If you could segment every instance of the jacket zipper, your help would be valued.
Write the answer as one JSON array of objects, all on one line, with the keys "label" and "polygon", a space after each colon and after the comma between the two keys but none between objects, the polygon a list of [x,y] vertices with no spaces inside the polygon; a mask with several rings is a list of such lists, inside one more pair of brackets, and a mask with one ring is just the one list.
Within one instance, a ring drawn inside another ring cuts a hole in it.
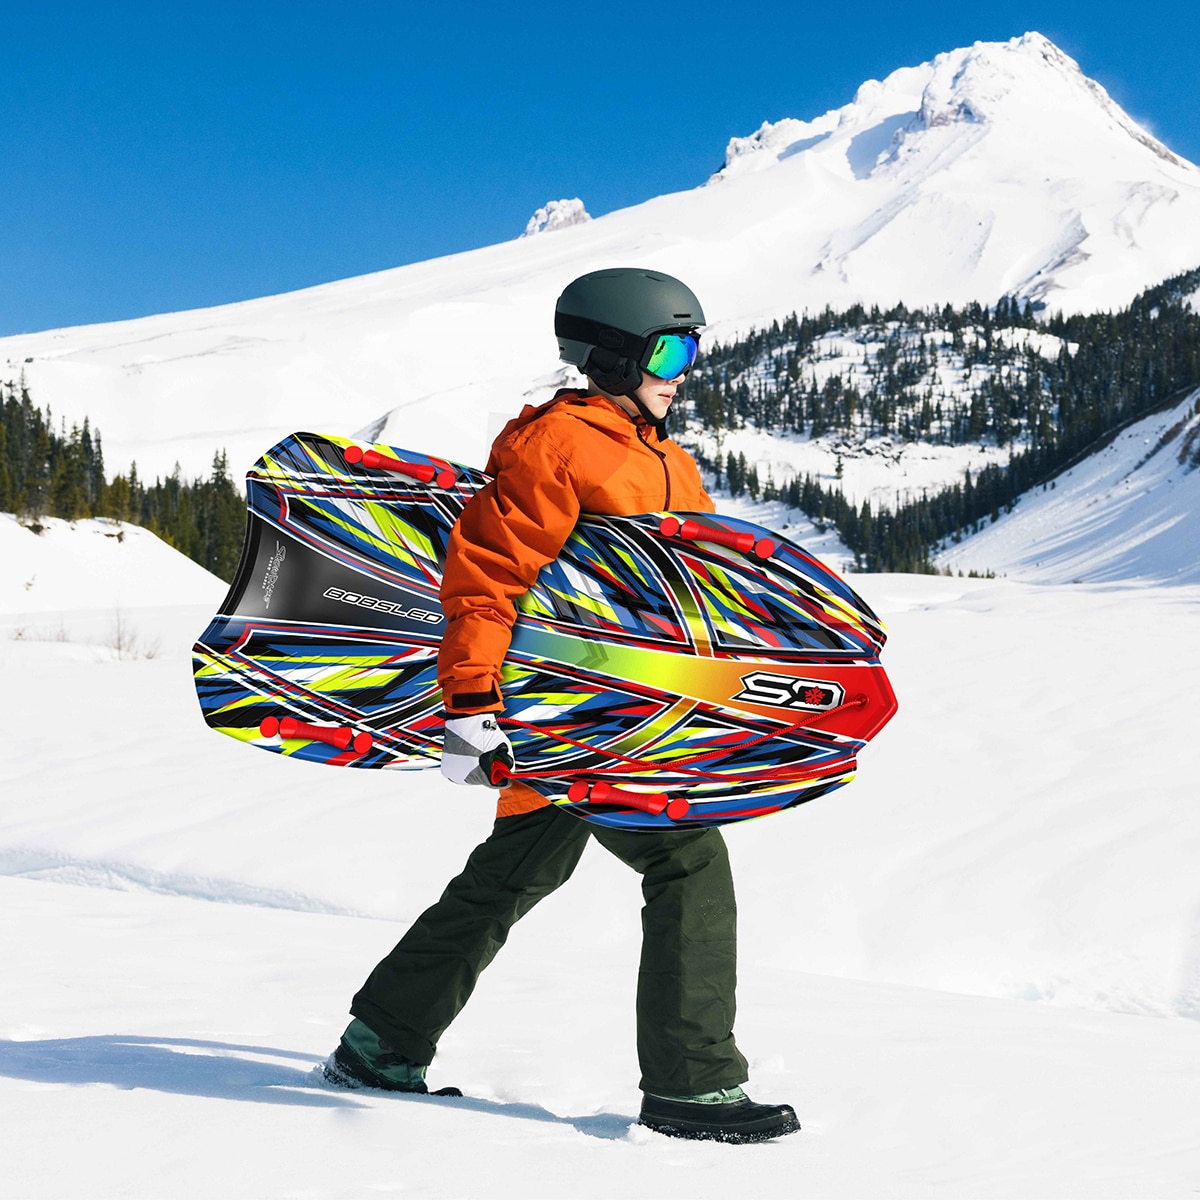
[{"label": "jacket zipper", "polygon": [[662,511],[670,511],[671,503],[671,485],[670,476],[665,454],[651,446],[644,436],[641,425],[635,425],[638,438],[646,448],[659,457],[664,472],[665,492],[665,500]]}]

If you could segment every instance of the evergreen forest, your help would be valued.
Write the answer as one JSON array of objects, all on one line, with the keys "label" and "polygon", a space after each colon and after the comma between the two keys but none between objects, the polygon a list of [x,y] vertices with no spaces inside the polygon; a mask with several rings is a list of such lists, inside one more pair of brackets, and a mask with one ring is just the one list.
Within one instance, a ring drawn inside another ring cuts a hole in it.
[{"label": "evergreen forest", "polygon": [[[936,309],[863,308],[795,315],[731,343],[707,346],[671,416],[672,433],[694,452],[716,486],[757,498],[781,500],[817,521],[832,522],[864,571],[926,571],[933,551],[1011,510],[1023,493],[1100,449],[1126,425],[1177,402],[1200,385],[1200,317],[1187,300],[1200,289],[1200,267],[1144,292],[1121,312],[1044,318],[1006,297],[990,310],[977,304]],[[808,476],[762,482],[743,454],[705,454],[723,431],[747,428],[789,437],[835,438],[851,452],[872,438],[995,446],[1007,451],[1007,458],[934,492],[886,508],[848,502],[841,489]]]},{"label": "evergreen forest", "polygon": [[231,581],[239,560],[245,524],[245,499],[230,477],[225,452],[216,453],[209,478],[184,482],[178,467],[166,478],[147,483],[140,479],[134,463],[127,473],[106,478],[100,434],[85,420],[82,427],[55,429],[50,411],[39,411],[23,383],[0,385],[0,512],[14,512],[27,526],[37,531],[40,517],[57,517],[71,521],[87,517],[106,517],[143,526],[226,581]]}]

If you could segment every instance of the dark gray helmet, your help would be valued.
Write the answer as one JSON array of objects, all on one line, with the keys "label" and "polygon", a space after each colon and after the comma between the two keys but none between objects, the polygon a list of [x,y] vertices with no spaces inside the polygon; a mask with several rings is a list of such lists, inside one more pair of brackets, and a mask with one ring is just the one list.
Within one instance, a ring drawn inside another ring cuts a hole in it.
[{"label": "dark gray helmet", "polygon": [[639,268],[615,268],[592,272],[571,282],[558,299],[555,314],[555,329],[561,359],[575,365],[613,396],[630,394],[642,383],[642,375],[661,333],[689,334],[694,340],[706,322],[700,301],[682,281],[663,273]]}]

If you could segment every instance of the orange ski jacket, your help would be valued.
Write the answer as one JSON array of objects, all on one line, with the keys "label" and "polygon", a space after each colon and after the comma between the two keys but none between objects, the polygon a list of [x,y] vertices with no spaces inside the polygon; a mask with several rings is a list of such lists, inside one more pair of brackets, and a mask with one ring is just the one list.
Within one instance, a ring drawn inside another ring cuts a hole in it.
[{"label": "orange ski jacket", "polygon": [[[533,583],[542,566],[556,558],[581,514],[622,516],[664,510],[715,511],[693,458],[671,440],[658,441],[654,428],[603,396],[565,390],[540,407],[528,406],[506,426],[493,444],[486,471],[494,478],[467,503],[450,536],[441,590],[446,625],[438,659],[438,675],[448,716],[501,710],[500,675],[516,617],[515,602]],[[530,811],[549,802],[518,781],[502,792],[498,816]]]}]

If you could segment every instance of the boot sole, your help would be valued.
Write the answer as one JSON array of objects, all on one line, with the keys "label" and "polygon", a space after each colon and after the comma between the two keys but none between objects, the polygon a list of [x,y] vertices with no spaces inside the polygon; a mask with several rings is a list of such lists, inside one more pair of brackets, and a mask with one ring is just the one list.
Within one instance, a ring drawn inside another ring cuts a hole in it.
[{"label": "boot sole", "polygon": [[692,1140],[709,1140],[732,1144],[743,1144],[767,1141],[800,1131],[801,1125],[793,1112],[760,1124],[749,1122],[744,1126],[710,1126],[666,1119],[657,1119],[643,1115],[639,1118],[639,1124],[666,1136]]}]

